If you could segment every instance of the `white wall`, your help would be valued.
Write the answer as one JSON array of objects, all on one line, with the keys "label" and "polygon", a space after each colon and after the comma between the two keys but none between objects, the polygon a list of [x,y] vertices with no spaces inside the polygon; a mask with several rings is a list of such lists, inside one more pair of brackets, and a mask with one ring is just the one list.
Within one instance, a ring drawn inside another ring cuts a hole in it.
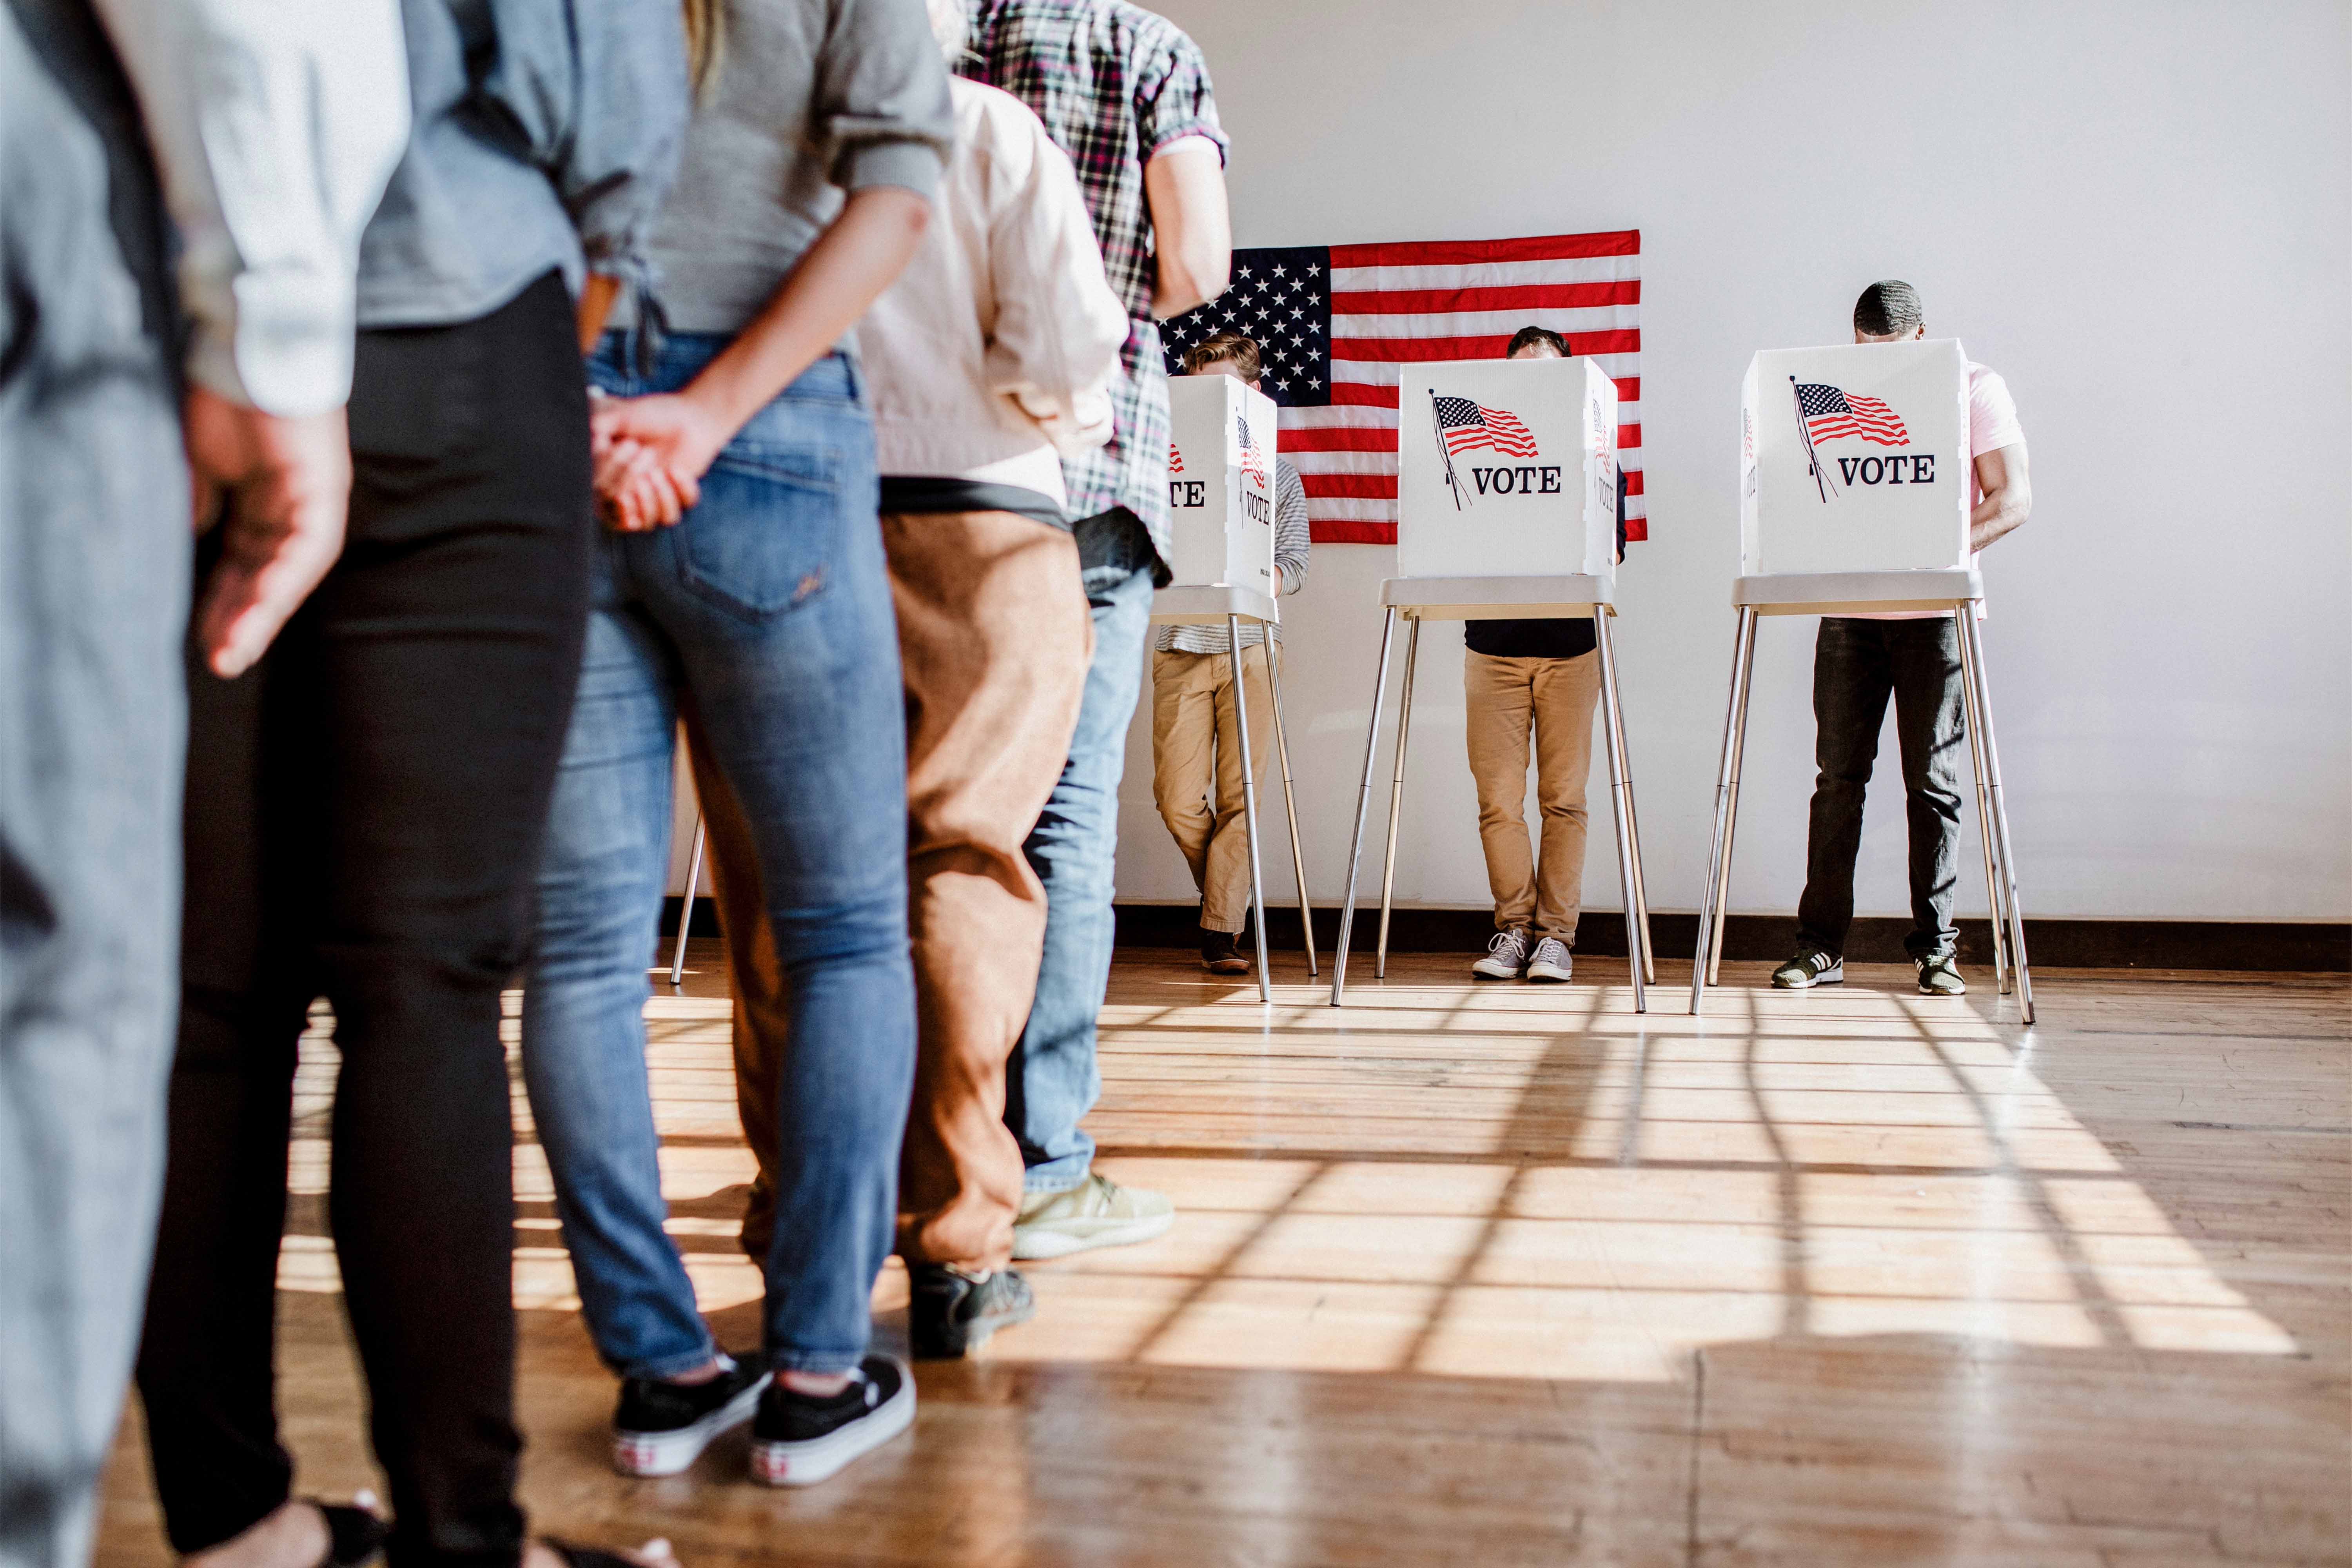
[{"label": "white wall", "polygon": [[[1993,682],[2028,910],[2037,916],[2312,920],[2352,917],[2352,23],[2342,3],[1719,3],[1611,5],[1559,0],[1163,0],[1209,54],[1228,132],[1236,242],[1244,246],[1455,238],[1636,227],[1643,231],[1643,420],[1652,531],[1620,579],[1626,700],[1654,908],[1693,909],[1704,870],[1733,623],[1726,595],[1738,561],[1733,443],[1741,373],[1755,349],[1839,341],[1860,287],[1895,275],[1923,289],[1931,326],[2007,375],[2030,438],[2036,516],[1987,556]],[[1322,545],[1290,616],[1291,703],[1314,895],[1337,901],[1361,754],[1387,548]],[[1811,765],[1810,622],[1763,625],[1733,908],[1792,910],[1801,885]],[[1448,626],[1426,635],[1397,891],[1402,903],[1477,906],[1486,898],[1461,746],[1460,631]],[[1150,806],[1147,689],[1122,794],[1121,896],[1189,900],[1190,880]],[[1904,911],[1901,789],[1883,763],[1862,858],[1860,908]],[[1598,793],[1587,902],[1617,908],[1613,856]],[[1289,902],[1279,837],[1269,837],[1272,885]],[[1963,913],[1975,857],[1973,811],[1963,852]]]}]

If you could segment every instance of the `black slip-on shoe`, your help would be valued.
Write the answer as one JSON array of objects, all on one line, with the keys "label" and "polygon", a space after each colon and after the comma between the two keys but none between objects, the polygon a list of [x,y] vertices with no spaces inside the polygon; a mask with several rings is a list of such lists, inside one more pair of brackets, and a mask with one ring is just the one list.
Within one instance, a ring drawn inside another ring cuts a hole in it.
[{"label": "black slip-on shoe", "polygon": [[829,1478],[852,1461],[907,1430],[916,1413],[916,1388],[908,1367],[892,1356],[868,1354],[841,1394],[823,1398],[800,1394],[777,1382],[762,1396],[753,1426],[751,1464],[752,1479],[772,1487],[810,1486]]},{"label": "black slip-on shoe", "polygon": [[614,1420],[613,1464],[621,1474],[638,1477],[671,1476],[687,1469],[719,1436],[752,1419],[770,1375],[764,1369],[722,1358],[726,1363],[720,1374],[701,1384],[685,1384],[636,1377],[625,1380]]}]

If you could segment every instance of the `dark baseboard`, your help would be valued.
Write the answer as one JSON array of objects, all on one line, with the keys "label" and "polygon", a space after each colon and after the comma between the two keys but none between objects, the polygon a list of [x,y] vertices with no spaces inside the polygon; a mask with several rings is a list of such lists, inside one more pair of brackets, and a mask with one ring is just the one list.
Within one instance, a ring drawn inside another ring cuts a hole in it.
[{"label": "dark baseboard", "polygon": [[[2352,973],[2352,923],[2027,919],[2028,951],[2037,966]],[[1389,949],[1396,952],[1475,952],[1493,934],[1492,916],[1485,910],[1397,909],[1393,913]],[[1198,942],[1195,905],[1118,904],[1117,942],[1122,947],[1192,949]],[[1733,915],[1726,924],[1725,956],[1734,961],[1782,960],[1793,951],[1797,928],[1793,916]],[[1844,956],[1856,963],[1902,963],[1910,921],[1898,918],[1863,918],[1854,921]],[[1696,947],[1696,915],[1653,911],[1650,929],[1661,957],[1687,959]],[[1625,954],[1623,919],[1612,911],[1587,913],[1580,922],[1578,949],[1598,955]],[[1969,965],[1989,965],[1992,957],[1988,921],[1960,920],[1960,960]],[[1268,910],[1268,940],[1278,948],[1299,946],[1299,921],[1295,906]],[[1339,911],[1318,907],[1314,916],[1318,945],[1326,951],[1336,944]],[[1377,937],[1377,906],[1360,910],[1354,940],[1368,948]]]},{"label": "dark baseboard", "polygon": [[[2027,919],[2027,941],[2034,963],[2050,967],[2236,970],[2254,972],[2352,972],[2352,923]],[[1484,910],[1400,909],[1393,912],[1390,948],[1396,952],[1475,952],[1492,935],[1491,916]],[[1196,906],[1120,902],[1117,907],[1117,942],[1120,947],[1190,949],[1197,947]],[[1794,950],[1794,917],[1733,915],[1727,923],[1725,957],[1735,961],[1780,960]],[[1908,921],[1882,917],[1855,920],[1845,956],[1856,963],[1901,963]],[[1597,955],[1625,954],[1623,921],[1614,911],[1588,913],[1580,922],[1578,949]],[[1687,959],[1695,947],[1696,915],[1653,911],[1652,931],[1661,957]],[[1989,923],[1981,919],[1959,921],[1962,963],[1989,966],[1991,955]],[[1300,929],[1296,907],[1269,910],[1269,941],[1278,947],[1297,948]],[[1339,911],[1319,906],[1314,912],[1318,946],[1327,951],[1336,944]],[[697,900],[691,936],[719,935],[714,900]],[[1360,910],[1356,939],[1368,948],[1377,936],[1377,907]],[[682,899],[667,898],[661,924],[665,938],[674,938]]]}]

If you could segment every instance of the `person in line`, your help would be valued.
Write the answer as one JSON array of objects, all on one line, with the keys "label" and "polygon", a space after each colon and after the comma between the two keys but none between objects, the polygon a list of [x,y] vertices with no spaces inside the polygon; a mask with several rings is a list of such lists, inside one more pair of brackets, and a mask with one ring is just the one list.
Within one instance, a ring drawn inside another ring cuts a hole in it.
[{"label": "person in line", "polygon": [[[1163,626],[1152,646],[1154,804],[1184,857],[1202,900],[1198,921],[1202,967],[1213,973],[1246,974],[1251,966],[1238,942],[1252,903],[1249,858],[1229,632],[1208,626]],[[1294,466],[1277,455],[1275,460],[1276,594],[1295,595],[1305,583],[1310,552],[1309,521],[1303,484]],[[1254,763],[1260,782],[1267,762],[1270,702],[1268,635],[1278,644],[1280,630],[1249,624],[1240,630]],[[1221,332],[1196,344],[1184,356],[1188,375],[1229,375],[1259,391],[1262,357],[1256,342],[1240,333]]]},{"label": "person in line", "polygon": [[[207,1568],[287,1568],[366,1552],[372,1521],[289,1500],[294,1464],[279,1439],[272,1388],[276,1289],[297,1047],[314,997],[331,1002],[338,1053],[329,1218],[394,1517],[386,1550],[394,1563],[613,1562],[605,1554],[529,1541],[517,1499],[510,1096],[500,1030],[501,992],[523,957],[530,885],[577,677],[587,605],[593,475],[579,308],[589,273],[632,274],[683,138],[688,85],[678,11],[612,0],[520,0],[462,17],[443,0],[405,0],[402,13],[413,132],[360,244],[350,425],[351,520],[342,555],[262,662],[240,675],[218,660],[192,660],[183,993],[164,1200],[138,1371],[157,1490],[173,1546]],[[265,84],[315,112],[315,86],[282,76]],[[398,81],[398,58],[369,68]]]},{"label": "person in line", "polygon": [[[1111,435],[1110,384],[1128,315],[1108,283],[1075,173],[1034,113],[1007,93],[960,78],[950,81],[958,132],[932,226],[907,270],[860,322],[857,338],[872,381],[885,550],[897,611],[908,722],[909,870],[919,1062],[900,1170],[898,1247],[910,1262],[910,1342],[918,1357],[956,1357],[1033,1310],[1028,1287],[1006,1264],[1024,1166],[1003,1117],[1005,1066],[1030,1011],[1046,924],[1045,891],[1022,850],[1067,754],[1093,637],[1067,512],[1061,459],[1097,448]],[[756,1257],[771,1243],[777,1161],[772,1108],[788,1038],[785,984],[758,921],[756,863],[722,811],[712,815],[715,878],[745,1023],[735,1037],[746,1134],[761,1164],[742,1234]],[[934,37],[950,62],[962,53],[968,23],[964,0],[930,0]]]},{"label": "person in line", "polygon": [[[870,1350],[872,1286],[893,1245],[898,1155],[915,1070],[916,1011],[908,949],[904,692],[880,530],[870,397],[849,331],[918,248],[955,129],[945,69],[919,7],[892,0],[734,0],[708,51],[679,176],[651,237],[659,285],[637,289],[594,353],[600,489],[614,522],[595,551],[588,647],[553,803],[522,1017],[522,1064],[581,1296],[601,1354],[624,1380],[614,1420],[614,1462],[628,1474],[669,1473],[749,1415],[752,1479],[769,1485],[811,1485],[906,1429],[917,1394],[904,1363]],[[730,924],[763,927],[782,990],[785,1034],[760,1137],[778,1152],[761,1349],[737,1361],[717,1347],[667,1233],[642,1017],[668,866],[674,737],[682,716],[702,771],[704,808],[758,889]]]},{"label": "person in line", "polygon": [[[1593,621],[1583,618],[1474,620],[1465,623],[1465,685],[1467,756],[1476,788],[1481,844],[1494,904],[1495,934],[1472,971],[1479,978],[1563,984],[1571,978],[1588,831],[1587,793],[1601,676]],[[1513,336],[1505,357],[1515,360],[1568,357],[1567,342],[1556,331],[1530,324]],[[1531,734],[1540,816],[1540,847],[1532,847],[1524,813]],[[1621,483],[1618,556],[1622,559],[1625,536]]]},{"label": "person in line", "polygon": [[[1818,776],[1810,806],[1807,880],[1799,908],[1798,952],[1771,973],[1773,986],[1790,990],[1843,983],[1843,951],[1853,916],[1854,871],[1866,795],[1891,695],[1906,794],[1913,928],[1905,940],[1921,994],[1962,995],[1953,911],[1962,801],[1958,758],[1966,742],[1958,628],[1948,612],[1890,612],[1864,616],[1822,617],[1817,636],[1813,696]],[[1969,362],[1970,550],[1978,552],[2026,521],[2032,509],[2026,446],[2013,400],[2001,376]],[[1852,321],[1857,344],[1924,339],[1924,307],[1912,285],[1892,279],[1871,284],[1857,299]]]},{"label": "person in line", "polygon": [[[177,985],[184,684],[183,638],[223,675],[250,666],[333,560],[344,529],[351,471],[344,429],[359,237],[408,131],[398,13],[391,0],[298,0],[268,8],[194,0],[169,6],[16,0],[0,10],[0,1563],[11,1568],[76,1568],[92,1554],[97,1490],[131,1370],[165,1160],[164,1103]],[[217,545],[192,635],[188,617],[191,476]],[[328,1515],[312,1506],[289,1521],[290,1532],[324,1543]],[[166,211],[184,241],[173,270]],[[204,134],[239,126],[245,142]]]},{"label": "person in line", "polygon": [[1224,148],[1205,59],[1195,44],[1167,19],[1121,0],[979,0],[962,73],[1007,91],[1035,111],[1078,173],[1108,279],[1129,316],[1110,441],[1063,466],[1096,642],[1071,752],[1024,851],[1047,890],[1048,919],[1034,1003],[1008,1070],[1005,1118],[1021,1147],[1026,1175],[1013,1226],[1013,1258],[1048,1258],[1094,1247],[1140,1242],[1166,1233],[1174,1213],[1164,1194],[1120,1186],[1092,1170],[1094,1142],[1078,1125],[1099,1096],[1096,1022],[1106,994],[1113,946],[1118,795],[1154,587],[1169,581],[1166,490],[1170,426],[1160,321],[1202,304],[1223,289],[1231,268],[1230,225],[1223,178]]}]

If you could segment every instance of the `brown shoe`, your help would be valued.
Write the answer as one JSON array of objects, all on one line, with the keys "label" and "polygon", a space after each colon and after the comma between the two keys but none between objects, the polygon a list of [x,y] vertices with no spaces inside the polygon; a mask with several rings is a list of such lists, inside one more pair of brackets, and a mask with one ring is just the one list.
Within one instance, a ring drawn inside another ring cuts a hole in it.
[{"label": "brown shoe", "polygon": [[1250,962],[1239,949],[1235,933],[1212,931],[1204,927],[1201,931],[1201,952],[1202,967],[1211,973],[1241,974],[1249,973]]}]

